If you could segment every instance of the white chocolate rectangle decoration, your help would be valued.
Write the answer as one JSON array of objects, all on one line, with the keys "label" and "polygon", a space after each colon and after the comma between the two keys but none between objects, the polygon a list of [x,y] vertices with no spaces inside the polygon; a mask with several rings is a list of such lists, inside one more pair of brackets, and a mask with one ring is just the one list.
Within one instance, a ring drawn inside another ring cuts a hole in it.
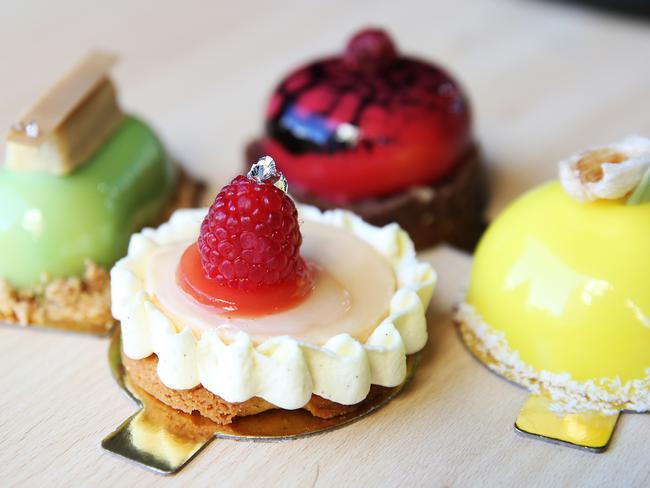
[{"label": "white chocolate rectangle decoration", "polygon": [[60,175],[69,173],[89,159],[103,144],[123,120],[123,113],[119,107],[115,88],[107,73],[117,60],[116,56],[102,51],[96,51],[91,53],[69,71],[26,111],[10,129],[6,137],[6,147],[5,166],[11,170],[45,172]]}]

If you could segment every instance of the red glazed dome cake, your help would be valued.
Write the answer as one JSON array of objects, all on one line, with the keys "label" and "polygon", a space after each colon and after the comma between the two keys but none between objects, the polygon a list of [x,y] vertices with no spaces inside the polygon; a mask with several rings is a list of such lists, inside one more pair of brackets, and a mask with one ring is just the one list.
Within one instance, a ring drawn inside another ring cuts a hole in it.
[{"label": "red glazed dome cake", "polygon": [[278,161],[278,168],[286,175],[296,199],[323,209],[344,208],[352,211],[375,226],[397,221],[409,234],[419,249],[444,241],[465,248],[472,248],[482,230],[486,193],[481,165],[471,131],[471,113],[468,100],[456,81],[442,69],[432,64],[399,54],[391,38],[379,29],[366,29],[352,37],[342,54],[312,62],[289,74],[274,91],[268,104],[264,134],[247,147],[247,161],[267,153]]}]

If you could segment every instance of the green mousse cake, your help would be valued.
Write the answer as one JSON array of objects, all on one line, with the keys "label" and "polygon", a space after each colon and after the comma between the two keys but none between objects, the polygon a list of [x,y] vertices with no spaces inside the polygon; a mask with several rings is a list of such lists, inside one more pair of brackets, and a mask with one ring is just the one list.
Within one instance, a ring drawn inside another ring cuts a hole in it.
[{"label": "green mousse cake", "polygon": [[[25,325],[43,325],[92,332],[105,332],[113,323],[110,311],[109,276],[107,270],[126,253],[130,235],[145,226],[159,223],[176,204],[189,202],[179,202],[179,186],[189,184],[172,163],[159,139],[149,127],[134,117],[123,114],[118,106],[114,88],[106,73],[114,59],[103,53],[93,53],[81,62],[32,107],[10,131],[7,137],[4,164],[0,171],[0,321]],[[180,193],[188,196],[187,188]]]},{"label": "green mousse cake", "polygon": [[125,254],[130,235],[146,225],[154,223],[161,218],[174,192],[176,181],[176,172],[157,137],[145,124],[128,116],[112,135],[88,161],[73,172],[65,176],[0,169],[0,199],[3,203],[0,213],[0,276],[17,288],[28,288],[40,284],[44,273],[51,278],[83,275],[85,261],[90,260],[103,267],[108,267]]}]

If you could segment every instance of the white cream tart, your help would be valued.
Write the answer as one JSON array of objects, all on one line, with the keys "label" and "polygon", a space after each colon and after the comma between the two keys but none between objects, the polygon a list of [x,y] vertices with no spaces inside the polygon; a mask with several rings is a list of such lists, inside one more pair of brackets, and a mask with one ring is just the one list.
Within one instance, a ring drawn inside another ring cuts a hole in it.
[{"label": "white cream tart", "polygon": [[283,409],[297,409],[307,404],[313,394],[344,405],[357,404],[365,398],[372,384],[390,387],[402,384],[406,374],[406,355],[419,351],[427,341],[426,311],[436,282],[436,273],[429,264],[418,261],[409,236],[396,223],[380,228],[369,225],[352,213],[340,210],[321,212],[314,207],[298,206],[303,242],[300,254],[317,270],[314,291],[302,302],[291,309],[260,317],[246,318],[218,313],[197,303],[177,287],[175,276],[180,255],[197,237],[207,209],[177,211],[169,221],[156,229],[146,229],[132,236],[127,256],[118,262],[111,272],[112,312],[121,323],[124,354],[133,359],[142,359],[154,353],[158,356],[157,374],[165,386],[180,390],[201,386],[227,401],[237,403],[257,396]]}]

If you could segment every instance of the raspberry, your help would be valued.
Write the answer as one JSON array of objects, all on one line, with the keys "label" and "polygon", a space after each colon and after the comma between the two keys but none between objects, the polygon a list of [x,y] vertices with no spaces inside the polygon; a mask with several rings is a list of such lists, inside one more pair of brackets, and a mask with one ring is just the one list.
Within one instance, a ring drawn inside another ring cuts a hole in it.
[{"label": "raspberry", "polygon": [[352,37],[348,43],[344,55],[344,61],[348,68],[370,72],[378,71],[391,64],[397,57],[397,52],[394,43],[386,32],[380,29],[365,29]]},{"label": "raspberry", "polygon": [[296,277],[305,265],[299,253],[302,241],[297,218],[297,210],[292,200],[269,180],[263,181],[239,175],[219,192],[202,224],[198,241],[198,247],[203,268],[207,277],[221,285],[245,291],[250,291],[286,282]]}]

